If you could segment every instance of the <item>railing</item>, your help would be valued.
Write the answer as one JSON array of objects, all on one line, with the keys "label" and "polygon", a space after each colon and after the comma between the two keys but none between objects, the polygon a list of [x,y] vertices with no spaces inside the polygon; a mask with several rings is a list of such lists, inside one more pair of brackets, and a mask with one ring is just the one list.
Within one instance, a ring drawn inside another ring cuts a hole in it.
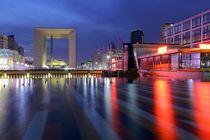
[{"label": "railing", "polygon": [[0,71],[0,78],[77,78],[94,77],[102,77],[102,71],[96,70],[78,70],[60,71],[44,71],[38,70],[40,71]]}]

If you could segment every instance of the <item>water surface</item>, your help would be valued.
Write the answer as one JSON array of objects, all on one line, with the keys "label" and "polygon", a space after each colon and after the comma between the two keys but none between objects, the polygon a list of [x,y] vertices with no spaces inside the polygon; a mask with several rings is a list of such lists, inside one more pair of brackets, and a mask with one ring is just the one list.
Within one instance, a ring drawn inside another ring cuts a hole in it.
[{"label": "water surface", "polygon": [[141,79],[133,80],[112,78],[110,84],[110,79],[106,78],[95,78],[67,79],[0,79],[0,139],[28,139],[32,140],[51,139],[67,139],[119,139],[126,140],[149,139],[166,139],[170,140],[177,139],[199,139],[210,140],[210,82],[205,82],[189,80],[182,81],[180,80],[156,79]]}]

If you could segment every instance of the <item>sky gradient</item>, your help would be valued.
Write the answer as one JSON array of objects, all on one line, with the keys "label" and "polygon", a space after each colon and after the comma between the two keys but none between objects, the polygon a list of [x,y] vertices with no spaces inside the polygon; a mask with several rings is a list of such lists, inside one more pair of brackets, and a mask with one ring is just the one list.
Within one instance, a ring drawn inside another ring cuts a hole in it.
[{"label": "sky gradient", "polygon": [[[210,1],[206,0],[89,0],[91,1],[83,0],[14,0],[10,1],[6,0],[1,0],[0,21],[0,33],[8,34],[14,34],[18,43],[22,45],[25,49],[26,55],[31,55],[33,50],[33,27],[64,27],[75,28],[77,32],[77,57],[80,62],[87,58],[90,58],[98,48],[104,48],[108,46],[109,42],[119,42],[120,39],[124,42],[129,42],[129,34],[131,30],[138,29],[143,30],[145,35],[145,42],[159,42],[160,34],[160,25],[167,22],[177,22],[200,12],[210,9]],[[67,41],[57,41],[55,48],[56,52],[55,55],[59,58],[67,56],[66,52],[67,48]]]}]

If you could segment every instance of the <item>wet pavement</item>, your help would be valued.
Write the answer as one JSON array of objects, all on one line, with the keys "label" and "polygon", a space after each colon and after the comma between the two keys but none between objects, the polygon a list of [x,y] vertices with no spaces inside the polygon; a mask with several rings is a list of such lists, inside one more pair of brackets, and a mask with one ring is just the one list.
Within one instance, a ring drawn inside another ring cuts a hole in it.
[{"label": "wet pavement", "polygon": [[210,82],[204,82],[189,80],[184,81],[180,80],[156,79],[140,79],[133,81],[126,79],[121,79],[113,78],[111,84],[109,79],[97,78],[67,79],[0,79],[0,140],[71,140],[89,139],[94,140],[121,140],[158,139],[171,140],[176,139],[193,140],[201,139],[206,140],[210,140]]}]

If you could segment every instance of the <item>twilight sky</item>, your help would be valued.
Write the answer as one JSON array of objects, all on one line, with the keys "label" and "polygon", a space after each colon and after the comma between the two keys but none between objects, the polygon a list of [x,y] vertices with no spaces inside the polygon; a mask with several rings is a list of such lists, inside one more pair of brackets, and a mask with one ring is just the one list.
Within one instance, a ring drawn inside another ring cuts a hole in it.
[{"label": "twilight sky", "polygon": [[[131,30],[140,29],[144,31],[145,35],[145,42],[158,42],[159,40],[160,28],[161,24],[168,22],[176,22],[206,10],[210,8],[210,0],[88,0],[15,0],[1,0],[0,17],[0,33],[8,34],[14,34],[18,43],[25,47],[26,55],[31,55],[33,50],[33,33],[32,31],[33,27],[64,27],[75,28],[77,32],[77,40],[78,46],[77,50],[78,60],[81,61],[92,56],[97,48],[106,48],[109,42],[118,42],[122,39],[125,43],[129,41],[129,34]],[[67,41],[55,41],[55,54],[57,58],[61,58],[67,55]]]}]

